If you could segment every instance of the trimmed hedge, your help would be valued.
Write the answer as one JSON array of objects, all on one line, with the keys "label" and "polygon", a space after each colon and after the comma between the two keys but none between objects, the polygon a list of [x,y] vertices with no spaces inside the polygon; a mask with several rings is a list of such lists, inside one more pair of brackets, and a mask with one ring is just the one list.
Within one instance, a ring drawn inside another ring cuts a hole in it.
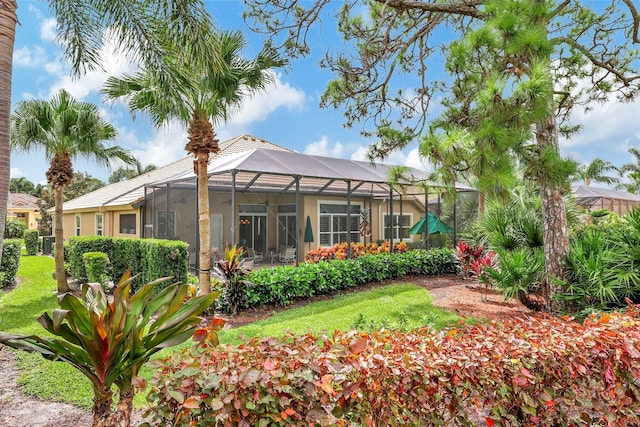
[{"label": "trimmed hedge", "polygon": [[127,269],[131,270],[132,274],[141,274],[134,282],[134,289],[161,277],[173,276],[175,281],[187,283],[188,267],[188,243],[174,240],[117,238],[102,236],[79,236],[70,238],[66,249],[69,259],[69,270],[74,278],[86,280],[87,274],[82,255],[87,252],[104,252],[111,261],[110,279],[116,284]]},{"label": "trimmed hedge", "polygon": [[17,270],[18,270],[21,255],[22,241],[18,239],[6,239],[3,244],[2,253],[2,258],[0,266],[0,288],[11,285],[14,283]]},{"label": "trimmed hedge", "polygon": [[[376,255],[364,255],[354,259],[323,261],[316,263],[302,263],[299,267],[285,266],[258,270],[251,273],[248,280],[254,285],[247,289],[244,308],[268,304],[287,305],[296,298],[304,298],[352,287],[371,282],[381,282],[388,279],[400,278],[406,275],[439,275],[456,273],[456,261],[451,250],[447,249],[415,250],[402,253],[383,253]],[[223,303],[218,299],[218,304]]]},{"label": "trimmed hedge", "polygon": [[39,249],[39,230],[26,230],[24,233],[24,239],[26,250],[26,254],[30,256],[36,255]]},{"label": "trimmed hedge", "polygon": [[87,252],[83,254],[83,259],[85,266],[88,282],[96,282],[105,285],[109,278],[108,274],[108,267],[110,263],[108,255],[102,252]]},{"label": "trimmed hedge", "polygon": [[[189,426],[415,426],[438,425],[536,426],[587,425],[640,426],[640,313],[637,307],[631,307],[628,314],[613,314],[589,318],[584,325],[554,317],[514,319],[510,321],[466,325],[439,332],[425,329],[404,333],[396,331],[335,333],[331,336],[287,336],[280,340],[274,338],[254,339],[239,346],[213,346],[214,342],[187,349],[151,364],[154,373],[148,398],[152,420],[156,425]],[[208,332],[200,330],[195,335],[202,338]]]}]

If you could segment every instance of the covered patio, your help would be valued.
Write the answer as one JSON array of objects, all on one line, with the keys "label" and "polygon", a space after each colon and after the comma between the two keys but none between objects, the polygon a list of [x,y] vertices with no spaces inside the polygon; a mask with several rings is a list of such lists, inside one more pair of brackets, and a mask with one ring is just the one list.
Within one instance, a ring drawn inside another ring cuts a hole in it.
[{"label": "covered patio", "polygon": [[[259,148],[213,158],[208,168],[211,224],[211,249],[223,250],[226,245],[238,243],[273,261],[273,256],[288,247],[295,248],[296,260],[301,260],[306,245],[303,241],[304,219],[308,216],[316,237],[315,246],[330,246],[336,243],[389,241],[391,245],[401,239],[410,239],[409,230],[413,224],[412,217],[427,215],[429,210],[428,193],[444,185],[428,181],[426,173],[414,168],[407,169],[411,180],[402,187],[393,188],[388,181],[393,166]],[[190,171],[146,185],[142,211],[143,237],[178,239],[189,242],[192,254],[199,253],[197,206],[197,181],[194,173]],[[472,187],[456,185],[456,192],[476,192]],[[363,222],[367,222],[369,233],[363,232]],[[453,227],[455,236],[457,223],[454,213]]]}]

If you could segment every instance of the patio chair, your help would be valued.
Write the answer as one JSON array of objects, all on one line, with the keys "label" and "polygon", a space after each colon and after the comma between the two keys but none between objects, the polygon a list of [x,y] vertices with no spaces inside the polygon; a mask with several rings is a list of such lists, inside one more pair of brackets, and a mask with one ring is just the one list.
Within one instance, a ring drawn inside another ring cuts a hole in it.
[{"label": "patio chair", "polygon": [[290,264],[294,262],[296,257],[296,249],[294,248],[287,247],[284,252],[280,257],[279,261],[284,264]]},{"label": "patio chair", "polygon": [[255,251],[253,248],[247,248],[246,253],[246,259],[254,261],[256,263],[262,262],[263,260],[263,256],[262,252]]}]

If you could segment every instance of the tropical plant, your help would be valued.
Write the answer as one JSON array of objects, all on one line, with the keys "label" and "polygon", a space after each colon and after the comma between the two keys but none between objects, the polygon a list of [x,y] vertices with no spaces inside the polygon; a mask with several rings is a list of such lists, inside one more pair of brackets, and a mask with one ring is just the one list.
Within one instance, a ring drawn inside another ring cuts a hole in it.
[{"label": "tropical plant", "polygon": [[247,271],[244,267],[245,259],[243,259],[244,249],[235,245],[231,247],[226,246],[223,257],[215,251],[214,255],[217,259],[214,265],[212,274],[214,283],[213,284],[214,289],[221,289],[221,305],[229,314],[236,315],[240,308],[244,306],[247,296],[247,288],[253,285],[249,280]]},{"label": "tropical plant", "polygon": [[[142,63],[158,70],[158,74],[171,75],[163,59],[166,54],[164,39],[180,40],[183,45],[198,46],[194,51],[206,52],[209,65],[217,64],[216,52],[210,51],[209,34],[213,26],[203,0],[154,0],[130,2],[82,0],[69,1],[46,0],[56,16],[58,38],[65,49],[64,55],[71,63],[73,75],[77,76],[88,70],[101,68],[103,57],[103,47],[114,41],[119,50]],[[10,128],[12,63],[18,4],[17,0],[2,0],[0,10],[0,85],[3,89],[0,94],[0,230],[4,229],[10,168]],[[0,258],[3,239],[0,235]]]},{"label": "tropical plant", "polygon": [[[213,123],[226,120],[232,111],[239,108],[242,102],[256,93],[265,90],[273,80],[273,75],[269,70],[274,67],[282,67],[287,63],[266,47],[251,61],[239,56],[246,43],[241,32],[218,32],[209,39],[209,50],[196,52],[181,44],[174,44],[170,50],[172,57],[166,58],[172,69],[171,77],[159,75],[155,68],[144,68],[135,74],[109,78],[102,91],[109,100],[125,99],[130,109],[148,113],[157,127],[171,120],[177,120],[188,125],[188,142],[185,147],[186,151],[194,156],[194,171],[197,176],[198,187],[199,243],[199,271],[200,293],[210,292],[210,233],[209,192],[207,168],[211,156],[219,153],[219,142],[213,129]],[[220,66],[207,66],[207,57],[212,50],[221,60]]]},{"label": "tropical plant", "polygon": [[[118,283],[112,299],[106,296],[100,284],[94,283],[83,285],[81,298],[69,293],[59,297],[60,309],[56,309],[52,314],[45,313],[37,320],[54,338],[15,335],[0,332],[0,343],[16,349],[40,354],[47,359],[71,364],[91,381],[94,393],[93,416],[93,427],[129,426],[135,389],[144,389],[144,380],[138,377],[139,369],[154,354],[162,349],[182,343],[193,335],[202,319],[198,317],[214,300],[218,293],[186,299],[190,285],[175,283],[156,293],[155,286],[169,278],[160,279],[145,285],[136,293],[130,296],[132,278],[128,271]],[[113,396],[112,386],[118,387],[119,401],[116,408],[112,412]]]},{"label": "tropical plant", "polygon": [[627,181],[620,183],[618,187],[632,193],[640,193],[640,150],[635,147],[630,147],[627,151],[635,157],[635,163],[629,162],[620,166],[618,170],[622,178],[627,180]]},{"label": "tropical plant", "polygon": [[495,262],[494,258],[496,254],[494,251],[486,251],[482,245],[471,246],[463,241],[461,241],[456,244],[456,248],[454,255],[458,262],[459,272],[465,279],[471,277],[480,278],[484,275],[487,268],[494,266]]},{"label": "tropical plant", "polygon": [[22,193],[26,194],[37,195],[35,193],[36,189],[34,184],[26,178],[22,177],[17,178],[11,178],[9,186],[9,191],[13,193]]},{"label": "tropical plant", "polygon": [[94,104],[77,101],[63,89],[49,101],[37,100],[20,101],[11,117],[12,123],[11,143],[12,149],[19,153],[28,153],[38,149],[44,149],[45,155],[50,161],[50,167],[46,174],[47,179],[55,191],[55,249],[56,275],[59,293],[64,293],[69,291],[64,268],[63,251],[63,195],[64,187],[71,183],[74,175],[71,162],[79,156],[87,157],[107,166],[117,159],[127,164],[132,162],[133,158],[125,150],[118,146],[105,146],[104,142],[114,138],[116,134],[115,128],[101,118],[98,109]]},{"label": "tropical plant", "polygon": [[589,187],[592,181],[610,185],[619,183],[619,178],[607,175],[607,172],[613,171],[618,172],[618,169],[613,164],[600,158],[595,158],[588,165],[583,164],[579,166],[573,178],[583,182],[585,187]]},{"label": "tropical plant", "polygon": [[150,164],[144,167],[143,167],[140,161],[136,159],[134,164],[135,168],[125,167],[121,167],[112,172],[109,178],[109,183],[115,183],[131,179],[143,174],[157,169],[156,165]]}]

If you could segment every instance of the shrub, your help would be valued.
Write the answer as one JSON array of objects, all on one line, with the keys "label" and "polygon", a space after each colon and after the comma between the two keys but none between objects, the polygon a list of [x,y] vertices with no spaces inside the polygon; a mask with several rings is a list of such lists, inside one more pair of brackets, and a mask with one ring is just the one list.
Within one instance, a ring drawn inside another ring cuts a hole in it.
[{"label": "shrub", "polygon": [[[336,259],[347,259],[349,247],[347,243],[340,243],[330,247],[321,247],[315,250],[308,251],[304,258],[305,262],[311,262],[326,261]],[[368,255],[386,253],[390,253],[390,247],[388,241],[382,241],[379,243],[369,243],[367,244],[351,242],[351,258],[357,258],[364,255]],[[409,250],[409,245],[405,242],[394,243],[394,252],[399,253],[405,252]]]},{"label": "shrub", "polygon": [[637,304],[640,300],[640,209],[636,209],[623,217],[619,221],[602,224],[587,225],[571,235],[570,249],[566,262],[568,280],[563,287],[559,299],[563,300],[573,312],[587,313],[595,309],[611,309],[624,306],[626,298]]},{"label": "shrub", "polygon": [[0,288],[12,285],[14,282],[16,273],[18,269],[20,261],[22,242],[21,240],[13,239],[8,239],[4,241],[2,252],[2,259],[0,265]]},{"label": "shrub", "polygon": [[153,420],[162,425],[208,426],[335,425],[399,426],[410,425],[485,425],[490,426],[575,425],[637,425],[640,421],[640,323],[638,307],[630,307],[628,312],[589,318],[583,325],[551,317],[514,319],[504,323],[476,324],[438,332],[426,329],[409,332],[387,331],[372,333],[335,333],[331,336],[287,336],[280,340],[272,338],[254,339],[239,346],[188,348],[163,360],[153,361],[154,374],[148,399]]},{"label": "shrub", "polygon": [[110,279],[107,273],[110,261],[108,255],[102,252],[87,252],[83,254],[83,259],[85,266],[88,281],[94,283],[100,283],[104,288]]},{"label": "shrub", "polygon": [[464,279],[472,277],[477,278],[484,276],[486,268],[494,267],[494,258],[496,253],[493,251],[486,251],[483,245],[469,245],[463,241],[460,241],[456,246],[454,254],[458,262],[459,274],[463,276]]},{"label": "shrub", "polygon": [[36,255],[39,249],[39,232],[36,230],[26,230],[24,233],[24,239],[26,250],[26,254],[31,256]]},{"label": "shrub", "polygon": [[287,266],[280,266],[270,269],[263,269],[252,272],[248,280],[254,285],[246,289],[246,297],[241,308],[246,308],[266,304],[286,305],[296,298],[305,298],[351,287],[370,282],[379,282],[389,279],[399,278],[409,274],[426,275],[434,275],[451,274],[456,272],[455,260],[450,249],[436,249],[432,250],[417,250],[400,253],[385,252],[375,255],[366,255],[353,259],[323,261],[316,263],[303,263],[299,267]]},{"label": "shrub", "polygon": [[129,269],[135,274],[139,274],[133,283],[134,289],[139,288],[143,283],[150,282],[158,278],[171,276],[182,283],[186,283],[188,267],[188,244],[181,241],[150,239],[115,238],[102,236],[81,236],[70,238],[68,247],[70,272],[75,279],[87,280],[87,274],[82,255],[87,252],[105,252],[112,263],[110,280],[115,281]]},{"label": "shrub", "polygon": [[25,231],[27,227],[24,221],[18,220],[9,220],[5,222],[4,237],[6,239],[22,239]]}]

